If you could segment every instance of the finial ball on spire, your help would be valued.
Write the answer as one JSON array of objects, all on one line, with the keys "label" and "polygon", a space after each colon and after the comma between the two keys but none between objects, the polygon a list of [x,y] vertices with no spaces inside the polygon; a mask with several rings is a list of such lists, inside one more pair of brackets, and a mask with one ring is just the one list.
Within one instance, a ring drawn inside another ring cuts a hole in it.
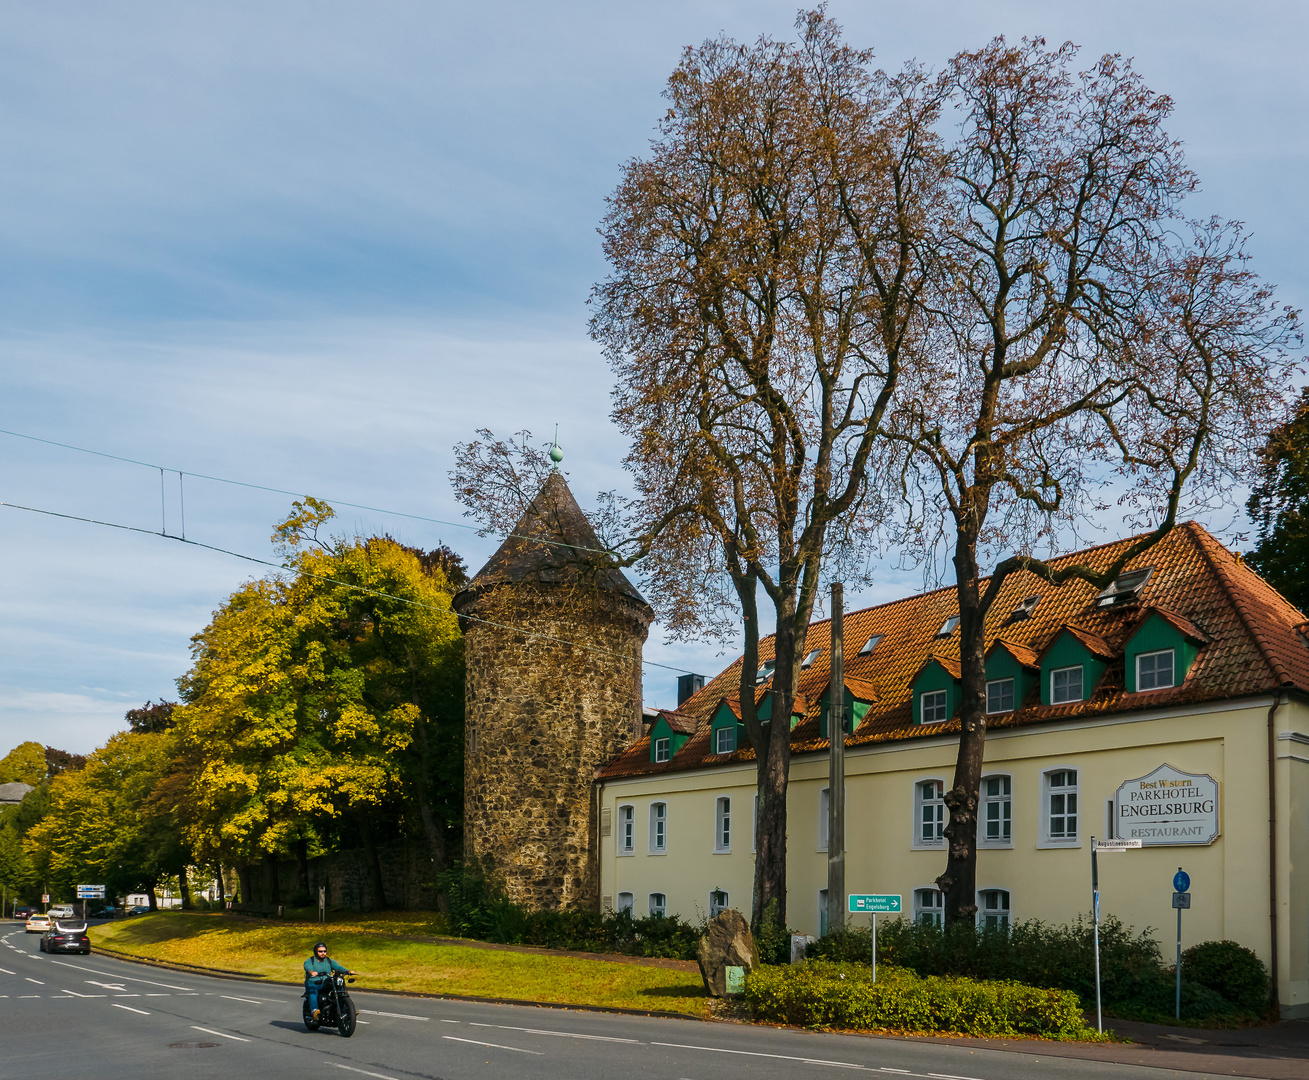
[{"label": "finial ball on spire", "polygon": [[563,458],[563,452],[558,441],[558,426],[556,423],[555,440],[549,452],[549,456],[554,463],[555,471],[559,471],[559,465]]}]

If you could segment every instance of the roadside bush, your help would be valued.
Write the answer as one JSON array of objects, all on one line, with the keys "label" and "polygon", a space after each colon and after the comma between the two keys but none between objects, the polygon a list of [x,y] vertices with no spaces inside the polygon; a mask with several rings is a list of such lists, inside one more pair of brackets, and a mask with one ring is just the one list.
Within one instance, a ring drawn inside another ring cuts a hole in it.
[{"label": "roadside bush", "polygon": [[1268,1010],[1270,998],[1269,976],[1266,967],[1254,952],[1233,941],[1224,940],[1205,942],[1184,950],[1181,958],[1183,979],[1214,992],[1242,1012],[1261,1016]]},{"label": "roadside bush", "polygon": [[978,1036],[1030,1034],[1062,1040],[1097,1039],[1096,1033],[1085,1027],[1077,995],[1066,991],[1035,988],[1008,981],[982,982],[966,978],[920,977],[907,970],[880,966],[876,984],[868,967],[819,960],[796,966],[757,968],[747,977],[744,998],[755,1019],[803,1026],[910,1031],[946,1031]]},{"label": "roadside bush", "polygon": [[791,938],[793,931],[781,924],[777,918],[777,903],[775,899],[767,905],[758,933],[753,935],[757,962],[763,964],[788,964],[791,958]]}]

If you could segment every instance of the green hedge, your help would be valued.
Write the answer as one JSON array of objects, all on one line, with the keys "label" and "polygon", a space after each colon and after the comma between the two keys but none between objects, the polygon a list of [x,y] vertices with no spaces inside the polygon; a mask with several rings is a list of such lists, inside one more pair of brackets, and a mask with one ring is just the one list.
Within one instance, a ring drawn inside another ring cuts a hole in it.
[{"label": "green hedge", "polygon": [[1036,988],[1009,981],[981,982],[966,978],[920,977],[904,969],[880,966],[876,984],[867,966],[818,960],[791,967],[758,967],[747,977],[744,998],[755,1019],[814,1028],[873,1029],[952,1032],[976,1036],[1036,1035],[1061,1040],[1098,1039],[1097,1033],[1085,1026],[1078,996],[1067,991]]}]

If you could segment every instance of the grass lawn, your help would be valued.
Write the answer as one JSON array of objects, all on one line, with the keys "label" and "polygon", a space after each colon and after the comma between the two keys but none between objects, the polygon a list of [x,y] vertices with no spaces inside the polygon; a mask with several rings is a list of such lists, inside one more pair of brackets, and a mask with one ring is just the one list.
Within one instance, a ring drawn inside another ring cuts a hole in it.
[{"label": "grass lawn", "polygon": [[675,1011],[698,1016],[707,1015],[708,1005],[698,973],[634,964],[411,941],[380,936],[377,931],[425,934],[438,932],[410,920],[370,919],[359,928],[370,932],[353,932],[345,925],[259,923],[220,915],[170,912],[143,916],[91,928],[94,946],[161,960],[263,975],[274,979],[300,981],[303,964],[316,940],[327,939],[334,959],[363,973],[355,988],[506,998],[566,1004]]}]

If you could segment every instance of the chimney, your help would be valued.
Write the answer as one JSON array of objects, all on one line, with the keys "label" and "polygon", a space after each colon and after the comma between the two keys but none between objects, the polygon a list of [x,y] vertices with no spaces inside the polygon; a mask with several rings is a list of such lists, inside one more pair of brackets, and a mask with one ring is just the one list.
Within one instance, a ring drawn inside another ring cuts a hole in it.
[{"label": "chimney", "polygon": [[679,708],[688,699],[704,687],[706,676],[695,674],[687,674],[678,677],[677,707]]}]

